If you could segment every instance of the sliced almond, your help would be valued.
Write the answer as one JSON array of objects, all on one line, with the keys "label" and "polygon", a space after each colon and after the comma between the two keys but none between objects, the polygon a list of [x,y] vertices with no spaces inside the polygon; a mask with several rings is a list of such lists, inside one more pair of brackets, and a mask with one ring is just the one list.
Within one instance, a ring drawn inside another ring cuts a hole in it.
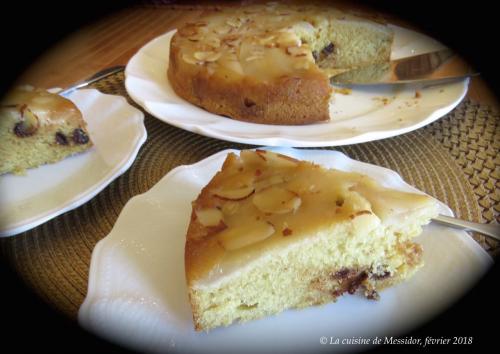
[{"label": "sliced almond", "polygon": [[208,62],[213,62],[217,60],[221,57],[221,52],[207,51],[205,52],[195,52],[193,57],[199,61]]},{"label": "sliced almond", "polygon": [[259,166],[263,166],[266,160],[255,151],[251,150],[243,150],[240,152],[240,156],[243,161],[245,165],[250,166],[255,166],[255,165]]},{"label": "sliced almond", "polygon": [[220,42],[221,42],[219,38],[217,37],[207,37],[204,39],[204,43],[216,49],[216,48],[220,47]]},{"label": "sliced almond", "polygon": [[294,193],[286,189],[278,187],[270,187],[255,194],[252,199],[253,204],[261,211],[265,213],[283,214],[296,211],[301,206],[301,198]]},{"label": "sliced almond", "polygon": [[368,234],[380,225],[381,221],[376,215],[370,212],[365,213],[365,211],[361,211],[350,216],[352,221],[352,226],[355,232],[361,234]]},{"label": "sliced almond", "polygon": [[255,182],[255,188],[256,192],[259,192],[264,189],[277,185],[284,183],[286,181],[284,176],[280,175],[273,175],[266,178],[259,180]]},{"label": "sliced almond", "polygon": [[241,36],[237,34],[232,34],[225,36],[222,41],[224,44],[230,47],[234,47],[238,46],[241,42]]},{"label": "sliced almond", "polygon": [[195,210],[195,212],[197,219],[203,226],[208,227],[218,226],[222,221],[223,223],[223,215],[222,211],[216,208],[207,208],[205,209]]},{"label": "sliced almond", "polygon": [[240,200],[244,199],[248,197],[254,193],[254,188],[253,184],[255,177],[252,171],[239,171],[232,176],[225,178],[225,179],[218,188],[215,189],[213,193],[216,197],[227,200]]},{"label": "sliced almond", "polygon": [[293,32],[289,30],[285,30],[287,31],[280,32],[280,34],[278,40],[279,44],[284,47],[290,47],[294,46],[299,47],[303,44],[300,38]]},{"label": "sliced almond", "polygon": [[215,28],[214,31],[216,34],[223,35],[229,33],[231,29],[231,26],[226,25],[222,25]]},{"label": "sliced almond", "polygon": [[293,158],[283,155],[264,150],[256,150],[256,153],[270,165],[276,168],[292,168],[298,166],[299,161]]},{"label": "sliced almond", "polygon": [[264,240],[270,237],[275,232],[275,228],[270,223],[263,221],[256,221],[254,222],[246,223],[243,225],[235,227],[230,227],[219,233],[217,237],[223,247],[227,250],[234,250],[242,248]]},{"label": "sliced almond", "polygon": [[185,53],[182,56],[182,58],[185,62],[195,65],[200,63],[191,55],[189,55]]},{"label": "sliced almond", "polygon": [[231,18],[226,21],[226,24],[234,28],[238,28],[242,25],[243,21],[239,18]]},{"label": "sliced almond", "polygon": [[263,46],[266,46],[270,44],[274,44],[275,36],[273,35],[269,35],[271,36],[262,37],[264,38],[259,38],[258,43]]},{"label": "sliced almond", "polygon": [[242,200],[250,196],[254,193],[254,187],[252,186],[241,186],[243,187],[228,188],[220,189],[214,192],[214,195],[219,198],[227,200],[234,200],[232,201]]},{"label": "sliced almond", "polygon": [[241,42],[241,39],[239,38],[237,39],[236,39],[229,41],[225,41],[224,43],[228,46],[233,48],[238,46]]},{"label": "sliced almond", "polygon": [[247,61],[252,61],[260,59],[261,59],[265,56],[259,55],[253,55],[248,57],[244,60]]}]

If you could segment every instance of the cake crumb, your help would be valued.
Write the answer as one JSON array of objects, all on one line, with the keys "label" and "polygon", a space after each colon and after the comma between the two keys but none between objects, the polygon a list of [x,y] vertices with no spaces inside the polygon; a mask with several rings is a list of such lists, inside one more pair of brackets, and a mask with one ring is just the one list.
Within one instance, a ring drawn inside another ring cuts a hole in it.
[{"label": "cake crumb", "polygon": [[352,89],[348,88],[336,88],[333,90],[337,93],[344,95],[350,95],[352,93]]},{"label": "cake crumb", "polygon": [[371,99],[375,101],[380,101],[385,106],[389,104],[392,100],[390,98],[386,97],[375,97]]}]

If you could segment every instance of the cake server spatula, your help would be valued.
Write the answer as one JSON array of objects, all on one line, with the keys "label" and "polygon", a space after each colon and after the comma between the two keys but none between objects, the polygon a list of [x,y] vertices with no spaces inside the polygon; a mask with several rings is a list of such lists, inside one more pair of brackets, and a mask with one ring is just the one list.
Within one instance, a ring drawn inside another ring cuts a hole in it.
[{"label": "cake server spatula", "polygon": [[391,61],[388,63],[370,65],[347,71],[329,78],[332,84],[361,84],[365,85],[384,84],[433,83],[442,83],[458,79],[461,79],[479,74],[475,69],[466,62],[457,54],[449,49],[445,49],[437,51]]},{"label": "cake server spatula", "polygon": [[109,67],[102,70],[93,75],[89,78],[78,82],[67,88],[61,91],[57,92],[60,95],[64,96],[80,88],[85,87],[99,80],[124,70],[125,66],[120,65],[120,66]]}]

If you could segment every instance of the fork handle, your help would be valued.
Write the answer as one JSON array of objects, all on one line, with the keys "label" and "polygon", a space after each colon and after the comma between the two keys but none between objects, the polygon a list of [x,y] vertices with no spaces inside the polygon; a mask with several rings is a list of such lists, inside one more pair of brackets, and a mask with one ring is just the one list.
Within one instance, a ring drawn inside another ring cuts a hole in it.
[{"label": "fork handle", "polygon": [[89,85],[94,82],[111,75],[124,70],[125,66],[120,65],[104,69],[95,74],[89,78],[85,80],[79,82],[57,93],[63,96],[68,94],[73,91],[78,89]]},{"label": "fork handle", "polygon": [[484,224],[478,223],[462,220],[456,218],[440,215],[432,220],[448,226],[449,226],[465,230],[473,231],[489,236],[498,240],[500,240],[500,224]]}]

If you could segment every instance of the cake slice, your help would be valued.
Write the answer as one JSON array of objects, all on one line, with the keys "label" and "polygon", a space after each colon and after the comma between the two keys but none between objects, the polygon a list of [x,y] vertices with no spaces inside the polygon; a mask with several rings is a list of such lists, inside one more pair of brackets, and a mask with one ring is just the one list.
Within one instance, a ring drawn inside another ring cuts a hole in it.
[{"label": "cake slice", "polygon": [[228,155],[221,169],[203,190],[193,203],[185,250],[186,276],[195,329],[199,331],[229,325],[235,321],[247,321],[278,313],[288,308],[300,308],[332,302],[345,293],[353,294],[357,291],[370,299],[377,299],[379,290],[408,279],[422,264],[422,247],[412,241],[437,212],[437,202],[426,195],[402,192],[383,188],[368,176],[326,169],[314,164],[266,151],[244,150],[238,156],[232,153]]},{"label": "cake slice", "polygon": [[20,174],[24,173],[26,169],[61,160],[68,156],[87,150],[93,145],[86,128],[86,124],[81,113],[74,103],[59,95],[50,93],[44,90],[27,87],[21,87],[13,90],[4,98],[0,104],[0,174],[9,173]]}]

